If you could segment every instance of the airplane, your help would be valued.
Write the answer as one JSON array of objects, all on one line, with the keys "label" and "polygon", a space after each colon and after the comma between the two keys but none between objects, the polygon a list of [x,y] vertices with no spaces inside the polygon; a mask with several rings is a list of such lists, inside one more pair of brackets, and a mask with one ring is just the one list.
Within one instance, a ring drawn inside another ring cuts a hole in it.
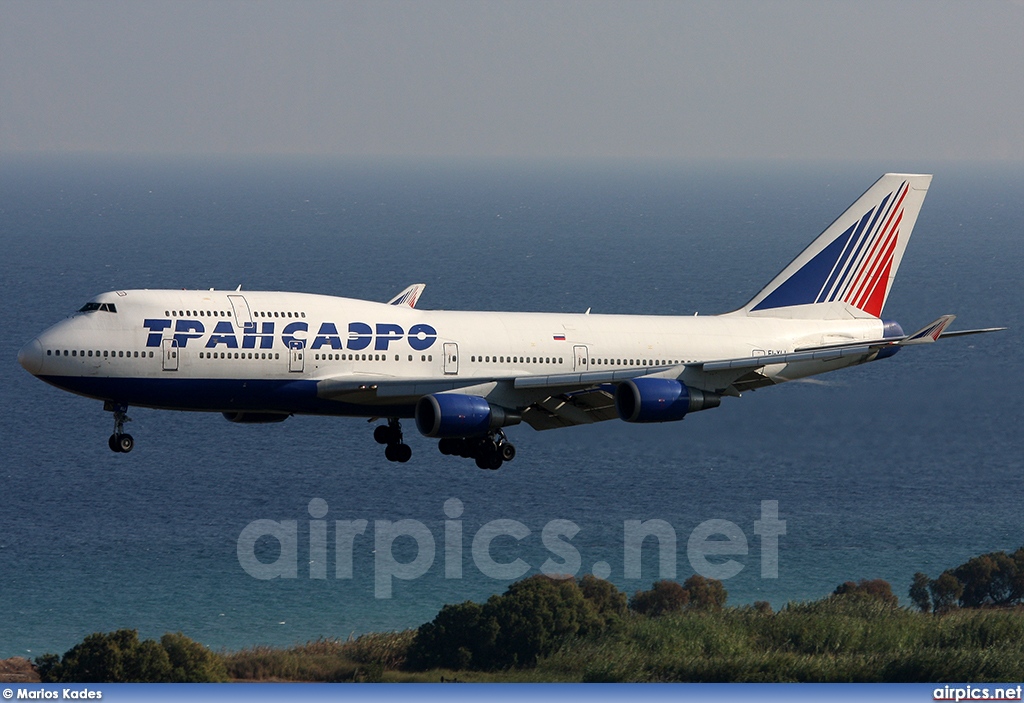
[{"label": "airplane", "polygon": [[233,423],[270,423],[305,414],[365,417],[378,424],[372,434],[391,462],[408,462],[413,451],[403,438],[401,420],[413,419],[421,435],[438,440],[440,453],[474,459],[479,468],[495,470],[517,454],[504,429],[524,422],[539,431],[618,418],[633,423],[680,421],[688,414],[717,407],[725,397],[892,356],[903,348],[951,337],[997,331],[1005,328],[947,331],[955,316],[946,314],[913,334],[880,317],[931,180],[931,175],[890,173],[884,175],[743,307],[721,315],[680,316],[450,311],[433,311],[416,308],[425,285],[413,284],[387,303],[293,292],[197,290],[118,290],[97,295],[76,312],[32,339],[17,355],[27,372],[58,388],[101,401],[115,420],[108,447],[119,454],[132,451],[135,439],[124,431],[129,406],[219,413]]}]

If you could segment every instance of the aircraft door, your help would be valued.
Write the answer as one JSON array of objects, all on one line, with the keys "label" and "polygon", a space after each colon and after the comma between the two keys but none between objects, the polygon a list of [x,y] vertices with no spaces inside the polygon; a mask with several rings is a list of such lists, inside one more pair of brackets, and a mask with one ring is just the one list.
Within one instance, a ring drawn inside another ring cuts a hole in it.
[{"label": "aircraft door", "polygon": [[458,347],[456,343],[444,343],[444,374],[449,375],[458,375]]},{"label": "aircraft door", "polygon": [[574,370],[578,372],[584,372],[589,370],[590,363],[588,346],[583,345],[574,345]]},{"label": "aircraft door", "polygon": [[302,372],[304,369],[304,352],[303,343],[298,340],[294,340],[289,343],[289,372]]},{"label": "aircraft door", "polygon": [[244,296],[238,295],[229,295],[228,299],[232,307],[233,313],[235,317],[236,326],[243,327],[252,324],[252,318],[250,310]]},{"label": "aircraft door", "polygon": [[179,367],[179,351],[175,339],[162,339],[162,367],[164,371],[177,371]]}]

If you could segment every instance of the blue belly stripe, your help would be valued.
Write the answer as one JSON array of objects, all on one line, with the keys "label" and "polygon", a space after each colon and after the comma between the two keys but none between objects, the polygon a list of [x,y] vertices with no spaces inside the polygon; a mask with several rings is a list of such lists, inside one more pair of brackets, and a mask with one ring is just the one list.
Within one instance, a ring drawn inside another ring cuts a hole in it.
[{"label": "blue belly stripe", "polygon": [[384,405],[362,405],[324,399],[317,396],[317,382],[312,380],[131,378],[115,377],[39,376],[42,380],[59,388],[87,397],[139,407],[194,411],[254,411],[322,415],[398,417],[411,418],[414,413],[414,404]]}]

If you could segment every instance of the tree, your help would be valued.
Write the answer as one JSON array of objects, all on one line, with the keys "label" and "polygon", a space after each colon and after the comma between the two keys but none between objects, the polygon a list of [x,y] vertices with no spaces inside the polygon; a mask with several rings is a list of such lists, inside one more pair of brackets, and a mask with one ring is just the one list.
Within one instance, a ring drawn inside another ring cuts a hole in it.
[{"label": "tree", "polygon": [[512,584],[504,595],[491,597],[484,606],[484,616],[494,618],[500,626],[489,664],[493,668],[516,666],[533,666],[539,658],[553,653],[560,644],[571,636],[592,634],[603,628],[603,622],[573,579],[557,579],[541,575],[537,575]]},{"label": "tree", "polygon": [[504,594],[493,596],[483,605],[471,602],[443,607],[433,621],[420,626],[409,650],[408,665],[415,670],[436,667],[455,669],[496,669],[514,666],[533,666],[539,658],[550,655],[567,639],[576,636],[587,636],[603,630],[610,618],[616,617],[624,607],[624,596],[610,584],[605,585],[597,579],[585,579],[578,584],[575,580],[536,575],[510,585]]},{"label": "tree", "polygon": [[918,572],[914,574],[912,583],[909,590],[909,596],[922,613],[928,613],[931,609],[931,600],[929,592],[929,588],[930,580],[927,575],[921,572]]},{"label": "tree", "polygon": [[204,647],[181,634],[165,635],[159,643],[150,639],[140,641],[136,630],[123,629],[110,633],[93,633],[60,657],[48,653],[35,661],[43,682],[104,683],[131,682],[202,682],[227,680],[226,671],[222,661]]},{"label": "tree", "polygon": [[628,607],[626,594],[620,591],[610,582],[590,574],[586,574],[579,582],[579,588],[583,595],[590,603],[596,612],[603,620],[605,625],[624,616],[628,611]]},{"label": "tree", "polygon": [[725,604],[727,597],[727,592],[720,580],[706,578],[698,574],[695,574],[685,581],[683,585],[688,594],[689,608],[703,610],[720,610]]},{"label": "tree", "polygon": [[686,589],[676,582],[668,580],[661,580],[654,583],[649,591],[639,591],[634,595],[629,604],[629,608],[639,614],[655,617],[674,612],[679,612],[689,603],[690,595]]},{"label": "tree", "polygon": [[980,607],[988,605],[1012,605],[1020,602],[1024,594],[1024,574],[1020,573],[1020,562],[1016,557],[1000,551],[974,557],[954,569],[952,573],[963,586],[960,604],[964,607]]},{"label": "tree", "polygon": [[934,614],[943,614],[953,609],[963,593],[963,586],[951,572],[947,570],[938,578],[929,584],[929,590],[931,594]]},{"label": "tree", "polygon": [[420,626],[409,650],[408,661],[410,668],[422,670],[432,668],[464,669],[479,668],[489,659],[499,627],[496,620],[484,617],[483,608],[480,604],[468,601],[461,604],[443,606],[434,620]]},{"label": "tree", "polygon": [[833,597],[861,598],[869,600],[876,600],[888,606],[898,607],[898,599],[893,593],[890,584],[883,579],[877,579],[867,580],[863,579],[858,582],[848,581],[841,584],[834,590]]}]

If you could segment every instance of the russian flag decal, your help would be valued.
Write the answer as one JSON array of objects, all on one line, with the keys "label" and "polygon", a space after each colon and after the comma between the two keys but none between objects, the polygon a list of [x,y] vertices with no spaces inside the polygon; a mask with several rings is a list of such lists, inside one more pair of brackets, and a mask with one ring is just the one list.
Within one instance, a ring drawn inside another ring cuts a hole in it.
[{"label": "russian flag decal", "polygon": [[565,341],[566,339],[565,335],[563,334],[557,334],[552,336],[555,341]]}]

